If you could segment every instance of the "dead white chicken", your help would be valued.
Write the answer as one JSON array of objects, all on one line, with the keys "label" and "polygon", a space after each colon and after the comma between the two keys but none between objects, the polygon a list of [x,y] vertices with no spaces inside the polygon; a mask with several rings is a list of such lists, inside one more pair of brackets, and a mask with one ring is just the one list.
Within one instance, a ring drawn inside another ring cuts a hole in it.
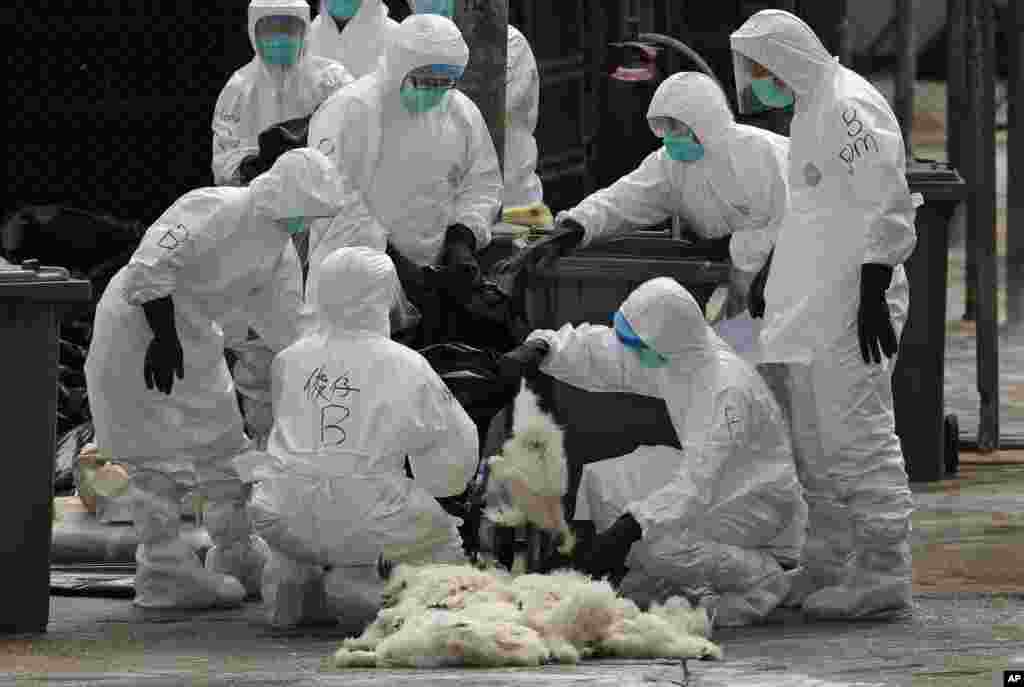
[{"label": "dead white chicken", "polygon": [[492,496],[503,493],[511,503],[492,505],[484,514],[496,524],[511,527],[530,523],[542,529],[560,536],[559,552],[570,554],[575,544],[575,538],[564,518],[563,498],[568,489],[568,470],[564,446],[564,433],[551,417],[540,409],[536,395],[528,389],[524,383],[514,402],[512,436],[502,446],[500,454],[489,459],[490,476],[488,486],[489,504],[497,500]]},{"label": "dead white chicken", "polygon": [[500,570],[480,570],[470,566],[448,565],[411,566],[402,564],[395,569],[385,591],[385,606],[360,637],[346,639],[334,656],[334,666],[341,668],[363,667],[534,666],[549,662],[574,663],[589,656],[643,658],[722,658],[721,649],[709,640],[710,629],[706,612],[677,597],[644,613],[633,602],[619,596],[607,582],[595,582],[573,571],[515,576]]}]

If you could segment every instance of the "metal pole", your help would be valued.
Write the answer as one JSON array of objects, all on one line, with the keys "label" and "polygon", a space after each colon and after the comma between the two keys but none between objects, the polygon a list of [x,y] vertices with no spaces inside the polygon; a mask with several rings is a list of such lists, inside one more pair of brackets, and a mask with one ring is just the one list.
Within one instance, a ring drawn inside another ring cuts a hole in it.
[{"label": "metal pole", "polygon": [[998,282],[995,255],[996,196],[995,191],[995,53],[993,0],[968,0],[968,85],[971,119],[968,130],[974,133],[969,161],[972,172],[967,221],[969,231],[974,230],[977,277],[976,341],[977,347],[977,384],[981,402],[978,441],[979,451],[997,451],[999,444],[998,340],[997,299]]},{"label": "metal pole", "polygon": [[914,92],[917,70],[916,39],[914,27],[914,10],[915,0],[897,0],[894,7],[897,30],[897,39],[896,44],[899,57],[899,63],[895,80],[894,96],[895,112],[900,123],[908,157],[911,157],[912,149],[911,141],[912,137],[914,106]]},{"label": "metal pole", "polygon": [[1024,10],[1018,2],[1008,2],[1009,14],[1007,25],[1011,51],[1009,83],[1008,142],[1007,146],[1008,166],[1007,251],[1006,260],[1007,282],[1007,309],[1008,321],[1013,324],[1024,322]]},{"label": "metal pole", "polygon": [[479,108],[488,126],[501,165],[504,170],[504,143],[505,137],[508,0],[456,0],[454,20],[461,30],[470,50],[469,62],[459,87]]}]

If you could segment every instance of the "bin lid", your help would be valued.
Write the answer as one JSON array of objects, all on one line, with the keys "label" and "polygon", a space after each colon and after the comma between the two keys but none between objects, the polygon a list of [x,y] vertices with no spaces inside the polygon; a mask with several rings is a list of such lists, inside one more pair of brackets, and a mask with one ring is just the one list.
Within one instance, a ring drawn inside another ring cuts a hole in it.
[{"label": "bin lid", "polygon": [[39,265],[38,260],[27,260],[19,265],[0,263],[0,300],[51,302],[77,302],[90,300],[91,295],[91,284],[86,280],[72,279],[68,270],[64,267]]},{"label": "bin lid", "polygon": [[968,192],[966,183],[953,166],[946,162],[922,159],[915,159],[907,165],[906,176],[911,192],[919,192],[923,194],[926,200],[965,200]]}]

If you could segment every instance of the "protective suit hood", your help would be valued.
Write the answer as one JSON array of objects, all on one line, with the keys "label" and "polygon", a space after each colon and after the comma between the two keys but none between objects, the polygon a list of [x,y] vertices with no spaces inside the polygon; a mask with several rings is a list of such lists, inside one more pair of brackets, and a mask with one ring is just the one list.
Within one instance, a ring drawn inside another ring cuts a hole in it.
[{"label": "protective suit hood", "polygon": [[392,261],[385,253],[367,247],[347,247],[338,249],[325,258],[320,268],[320,277],[317,290],[326,295],[316,300],[321,324],[329,332],[368,332],[387,337],[389,333],[389,310],[396,297],[398,286],[397,272]]},{"label": "protective suit hood", "polygon": [[393,39],[386,56],[383,83],[390,88],[397,89],[406,75],[414,69],[433,64],[449,64],[465,68],[469,58],[469,49],[459,29],[454,22],[438,15],[428,14],[414,14],[402,21],[392,34]]},{"label": "protective suit hood", "polygon": [[307,218],[333,217],[340,211],[345,190],[342,178],[328,158],[318,151],[310,148],[300,148],[288,151],[279,157],[270,170],[254,179],[249,186],[252,197],[254,214],[277,220],[300,217]]},{"label": "protective suit hood", "polygon": [[255,29],[257,22],[261,19],[268,16],[295,16],[302,20],[304,27],[304,38],[297,64],[301,62],[308,53],[308,35],[310,23],[310,9],[306,0],[250,0],[248,11],[248,36],[257,59],[264,68],[267,68],[262,59],[256,42]]},{"label": "protective suit hood", "polygon": [[648,119],[656,117],[671,117],[684,123],[692,129],[701,143],[707,145],[723,138],[734,128],[735,123],[733,114],[725,95],[717,83],[708,75],[696,72],[681,72],[672,75],[661,83],[652,98],[647,114]]},{"label": "protective suit hood", "polygon": [[[808,98],[816,89],[838,65],[838,60],[829,53],[813,30],[801,19],[790,13],[782,10],[768,9],[755,14],[730,36],[730,43],[733,51],[768,68],[794,91],[799,98]],[[736,75],[738,87],[750,79],[741,72],[741,65],[735,61]]]},{"label": "protective suit hood", "polygon": [[659,277],[646,282],[633,291],[623,303],[620,309],[634,330],[646,344],[670,360],[672,367],[685,366],[717,356],[719,350],[727,350],[727,346],[709,327],[699,306],[691,294],[673,278]]}]

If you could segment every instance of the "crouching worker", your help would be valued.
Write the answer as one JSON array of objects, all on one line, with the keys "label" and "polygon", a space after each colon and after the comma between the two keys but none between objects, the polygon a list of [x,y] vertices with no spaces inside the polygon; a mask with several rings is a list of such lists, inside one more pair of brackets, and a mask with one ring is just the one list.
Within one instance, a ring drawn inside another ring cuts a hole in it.
[{"label": "crouching worker", "polygon": [[505,356],[507,370],[527,372],[534,367],[566,383],[590,391],[637,393],[664,400],[683,449],[643,446],[630,455],[586,465],[577,497],[576,520],[592,520],[600,532],[590,546],[582,547],[576,565],[597,578],[620,572],[628,561],[629,573],[622,582],[622,592],[640,602],[639,593],[696,597],[715,614],[717,626],[743,626],[761,620],[785,598],[789,584],[783,567],[795,567],[804,536],[806,509],[797,477],[787,428],[781,410],[755,370],[737,356],[712,332],[692,295],[676,281],[662,277],[641,284],[614,315],[614,326],[567,325],[558,331],[536,330],[521,347]]},{"label": "crouching worker", "polygon": [[[135,604],[144,607],[202,608],[242,602],[247,592],[258,595],[266,545],[253,536],[245,508],[248,492],[231,461],[249,447],[223,351],[224,343],[219,318],[242,306],[261,315],[252,322],[266,343],[279,351],[297,339],[301,282],[290,234],[304,230],[311,218],[330,217],[339,210],[343,190],[340,177],[322,153],[300,148],[282,155],[269,171],[244,188],[202,188],[185,194],[149,228],[128,264],[111,280],[97,307],[93,338],[85,368],[98,449],[128,467],[132,517],[139,543],[136,553]],[[205,568],[180,534],[181,501],[185,491],[197,484],[206,504],[205,524],[216,547],[207,554]]]},{"label": "crouching worker", "polygon": [[[463,493],[478,464],[478,440],[475,425],[422,355],[389,339],[389,310],[400,289],[394,264],[386,254],[364,246],[337,249],[321,263],[315,327],[275,358],[270,371],[275,421],[264,456],[254,452],[236,460],[240,472],[258,481],[250,508],[256,528],[272,549],[263,580],[263,594],[271,624],[280,627],[338,619],[358,633],[380,609],[383,582],[378,574],[378,562],[460,562],[464,560],[457,519],[448,515],[436,500]],[[415,479],[408,478],[403,467],[408,456]]]}]

